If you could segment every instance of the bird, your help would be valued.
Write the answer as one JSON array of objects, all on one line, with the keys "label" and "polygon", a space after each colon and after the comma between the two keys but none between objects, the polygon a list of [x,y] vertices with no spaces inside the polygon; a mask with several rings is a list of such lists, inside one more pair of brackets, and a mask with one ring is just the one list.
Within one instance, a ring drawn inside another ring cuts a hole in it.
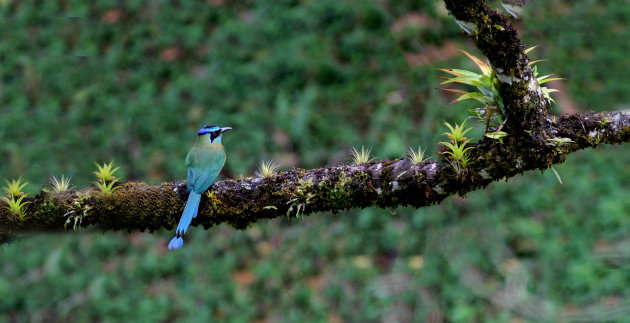
[{"label": "bird", "polygon": [[186,157],[185,164],[187,167],[187,187],[190,192],[183,212],[176,230],[175,237],[168,243],[168,250],[179,249],[183,244],[183,237],[192,221],[197,215],[201,194],[207,190],[213,182],[225,164],[226,157],[224,149],[221,141],[223,133],[232,129],[231,127],[221,127],[213,125],[204,125],[198,132],[198,136],[196,142],[191,149]]}]

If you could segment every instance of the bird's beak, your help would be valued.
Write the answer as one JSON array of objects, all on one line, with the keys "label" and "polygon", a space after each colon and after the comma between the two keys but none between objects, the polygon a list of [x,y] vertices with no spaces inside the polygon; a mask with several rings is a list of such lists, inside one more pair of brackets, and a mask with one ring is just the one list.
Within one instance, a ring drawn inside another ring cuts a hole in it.
[{"label": "bird's beak", "polygon": [[221,128],[221,133],[223,133],[227,131],[232,130],[232,128],[230,127],[225,127]]}]

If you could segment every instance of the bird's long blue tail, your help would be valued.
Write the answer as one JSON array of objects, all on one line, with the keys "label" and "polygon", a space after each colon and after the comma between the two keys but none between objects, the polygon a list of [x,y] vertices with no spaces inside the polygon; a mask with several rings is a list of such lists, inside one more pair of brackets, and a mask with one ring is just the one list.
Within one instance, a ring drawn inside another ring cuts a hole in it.
[{"label": "bird's long blue tail", "polygon": [[193,218],[195,218],[197,215],[201,194],[191,191],[188,198],[186,205],[180,220],[177,228],[175,237],[171,240],[168,246],[169,249],[179,249],[183,244],[183,239],[182,237],[186,232]]}]

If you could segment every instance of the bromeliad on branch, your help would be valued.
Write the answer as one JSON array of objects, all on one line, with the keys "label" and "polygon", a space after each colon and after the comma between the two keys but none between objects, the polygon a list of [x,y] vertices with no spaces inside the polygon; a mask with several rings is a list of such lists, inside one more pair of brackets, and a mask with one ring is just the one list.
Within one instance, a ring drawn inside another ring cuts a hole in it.
[{"label": "bromeliad on branch", "polygon": [[[492,128],[495,132],[499,130],[505,119],[505,109],[502,97],[499,91],[499,82],[491,66],[480,59],[463,50],[459,50],[463,53],[477,65],[481,72],[481,74],[462,69],[439,69],[442,71],[450,74],[454,76],[441,83],[442,84],[457,83],[474,86],[477,91],[465,91],[457,89],[443,89],[462,95],[451,102],[458,102],[471,99],[476,100],[485,106],[471,110],[473,116],[481,121],[486,125],[485,132]],[[549,75],[537,77],[538,73],[535,64],[542,60],[537,60],[529,63],[533,68],[534,75],[537,79],[539,85],[555,80],[559,80],[562,78],[553,78]],[[549,94],[558,90],[541,87],[544,97],[552,102],[554,102]],[[525,51],[526,54],[533,50],[537,46],[533,46]]]},{"label": "bromeliad on branch", "polygon": [[466,70],[460,69],[439,69],[442,71],[450,74],[456,77],[448,79],[440,84],[459,83],[473,86],[478,90],[470,92],[456,89],[444,89],[444,90],[460,94],[463,94],[451,103],[473,99],[483,104],[483,107],[471,110],[471,113],[485,123],[487,132],[489,127],[493,125],[497,127],[502,123],[504,107],[502,99],[499,92],[499,82],[494,73],[493,69],[487,64],[464,50],[460,50],[477,65],[481,72],[481,74]]}]

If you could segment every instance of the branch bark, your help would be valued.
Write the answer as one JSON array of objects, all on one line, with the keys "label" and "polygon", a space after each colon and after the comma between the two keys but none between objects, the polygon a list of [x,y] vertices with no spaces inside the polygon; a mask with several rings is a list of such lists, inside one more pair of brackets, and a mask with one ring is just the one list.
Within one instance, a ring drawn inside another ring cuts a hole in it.
[{"label": "branch bark", "polygon": [[[351,208],[412,206],[417,208],[438,203],[447,197],[456,194],[463,195],[486,186],[491,182],[511,177],[529,170],[543,170],[554,164],[563,162],[570,153],[604,143],[617,144],[630,141],[630,114],[615,112],[566,115],[556,119],[549,117],[549,102],[544,98],[531,69],[517,33],[506,18],[486,7],[483,1],[444,0],[447,7],[460,24],[469,27],[470,36],[489,60],[501,84],[500,91],[505,103],[508,116],[505,128],[510,135],[501,142],[486,137],[472,145],[472,166],[459,170],[446,163],[426,161],[414,166],[406,159],[376,161],[359,165],[339,165],[311,170],[295,169],[267,178],[249,178],[216,182],[202,198],[198,216],[192,223],[207,228],[220,223],[229,223],[240,230],[259,220],[284,216],[295,217],[326,211],[337,212]],[[0,208],[0,231],[63,230],[66,225],[94,226],[102,229],[140,231],[174,227],[183,209],[188,193],[184,182],[169,183],[153,186],[133,182],[122,184],[110,195],[104,195],[94,188],[52,194],[42,192],[34,198],[29,198],[25,218],[20,219],[4,208]],[[559,138],[571,139],[562,143]]]}]

